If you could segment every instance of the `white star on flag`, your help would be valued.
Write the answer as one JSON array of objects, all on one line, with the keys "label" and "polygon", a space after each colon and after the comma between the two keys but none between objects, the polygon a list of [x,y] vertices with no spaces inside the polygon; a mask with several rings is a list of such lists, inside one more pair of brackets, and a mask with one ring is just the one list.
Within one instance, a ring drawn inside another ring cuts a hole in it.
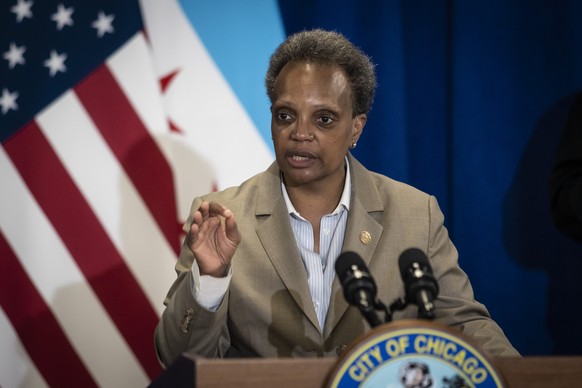
[{"label": "white star on flag", "polygon": [[2,91],[2,95],[0,98],[0,106],[2,110],[2,114],[4,115],[10,110],[16,110],[18,109],[18,105],[16,104],[16,100],[18,97],[18,93],[16,92],[9,92],[5,87]]},{"label": "white star on flag", "polygon": [[18,64],[23,65],[25,64],[25,60],[23,55],[26,50],[26,46],[18,46],[13,42],[11,42],[9,50],[3,54],[3,58],[7,60],[9,64],[9,68],[12,69]]},{"label": "white star on flag", "polygon": [[98,14],[98,18],[90,25],[97,30],[97,35],[99,38],[103,37],[105,33],[113,33],[114,29],[112,23],[115,17],[114,15],[106,15],[101,10]]},{"label": "white star on flag", "polygon": [[33,14],[32,13],[31,8],[33,4],[33,1],[23,0],[18,0],[17,4],[15,5],[11,8],[11,12],[15,13],[16,14],[17,22],[19,23],[25,18],[32,18]]},{"label": "white star on flag", "polygon": [[57,8],[57,12],[51,15],[51,19],[57,23],[57,30],[62,30],[66,26],[73,26],[72,14],[74,11],[74,7],[65,8],[63,4],[59,4]]},{"label": "white star on flag", "polygon": [[55,76],[57,72],[66,72],[67,69],[64,62],[67,58],[67,54],[63,53],[59,55],[55,50],[51,50],[50,58],[44,61],[44,66],[49,68],[51,78]]}]

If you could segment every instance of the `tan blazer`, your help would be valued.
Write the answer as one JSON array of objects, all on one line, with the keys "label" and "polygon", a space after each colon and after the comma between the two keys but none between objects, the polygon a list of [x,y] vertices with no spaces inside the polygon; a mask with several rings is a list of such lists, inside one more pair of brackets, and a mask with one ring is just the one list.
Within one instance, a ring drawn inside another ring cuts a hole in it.
[{"label": "tan blazer", "polygon": [[[335,356],[342,347],[349,344],[370,328],[356,307],[349,306],[345,300],[338,279],[334,281],[331,301],[324,328],[320,329],[311,298],[305,269],[290,225],[288,212],[281,192],[280,172],[275,162],[264,172],[236,187],[193,200],[192,211],[198,208],[202,200],[216,201],[230,208],[234,213],[243,239],[232,261],[233,274],[229,289],[217,311],[209,312],[197,304],[192,295],[191,263],[195,259],[187,246],[183,247],[176,268],[178,278],[171,288],[165,301],[167,306],[156,329],[155,342],[158,355],[165,366],[169,365],[184,351],[210,357],[243,356],[276,357],[301,356]],[[486,351],[494,355],[518,355],[499,327],[490,317],[485,307],[475,301],[469,280],[457,263],[457,252],[443,224],[444,218],[435,198],[407,185],[367,170],[349,154],[352,181],[352,194],[343,251],[354,251],[363,258],[378,286],[378,298],[387,305],[405,294],[398,266],[399,255],[408,248],[417,247],[427,253],[441,291],[436,304],[438,322],[458,328],[471,337]],[[395,319],[416,318],[417,308],[413,306],[395,315]],[[360,238],[363,232],[370,233],[371,241]],[[188,231],[191,223],[190,218],[183,228]]]}]

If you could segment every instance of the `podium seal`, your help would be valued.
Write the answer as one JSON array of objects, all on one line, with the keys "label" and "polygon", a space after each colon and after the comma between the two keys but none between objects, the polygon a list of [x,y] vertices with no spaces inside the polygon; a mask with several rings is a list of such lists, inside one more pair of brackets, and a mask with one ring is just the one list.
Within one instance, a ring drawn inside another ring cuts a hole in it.
[{"label": "podium seal", "polygon": [[485,356],[458,333],[447,327],[429,321],[398,321],[375,328],[352,346],[337,362],[328,377],[328,387],[362,387],[403,388],[437,387],[450,388],[479,387],[504,387],[502,378]]}]

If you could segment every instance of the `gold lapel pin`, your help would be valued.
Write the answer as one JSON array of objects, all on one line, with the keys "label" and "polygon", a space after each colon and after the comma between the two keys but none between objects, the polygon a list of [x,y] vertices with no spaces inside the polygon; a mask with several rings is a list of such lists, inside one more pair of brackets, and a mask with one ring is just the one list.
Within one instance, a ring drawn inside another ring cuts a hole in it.
[{"label": "gold lapel pin", "polygon": [[360,240],[363,244],[368,245],[372,240],[371,234],[367,231],[362,231],[360,234]]}]

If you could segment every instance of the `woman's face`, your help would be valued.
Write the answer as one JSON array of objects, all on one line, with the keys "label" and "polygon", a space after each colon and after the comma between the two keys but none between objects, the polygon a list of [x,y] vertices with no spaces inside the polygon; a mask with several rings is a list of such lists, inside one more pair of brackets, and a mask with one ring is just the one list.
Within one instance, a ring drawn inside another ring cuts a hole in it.
[{"label": "woman's face", "polygon": [[271,109],[272,115],[271,128],[277,162],[283,174],[287,186],[312,185],[315,189],[321,185],[336,184],[338,179],[343,180],[345,172],[344,167],[344,159],[350,146],[358,140],[366,121],[366,114],[353,116],[352,97],[349,82],[343,71],[337,66],[315,64],[302,62],[291,62],[284,67],[277,78],[273,102]]}]

